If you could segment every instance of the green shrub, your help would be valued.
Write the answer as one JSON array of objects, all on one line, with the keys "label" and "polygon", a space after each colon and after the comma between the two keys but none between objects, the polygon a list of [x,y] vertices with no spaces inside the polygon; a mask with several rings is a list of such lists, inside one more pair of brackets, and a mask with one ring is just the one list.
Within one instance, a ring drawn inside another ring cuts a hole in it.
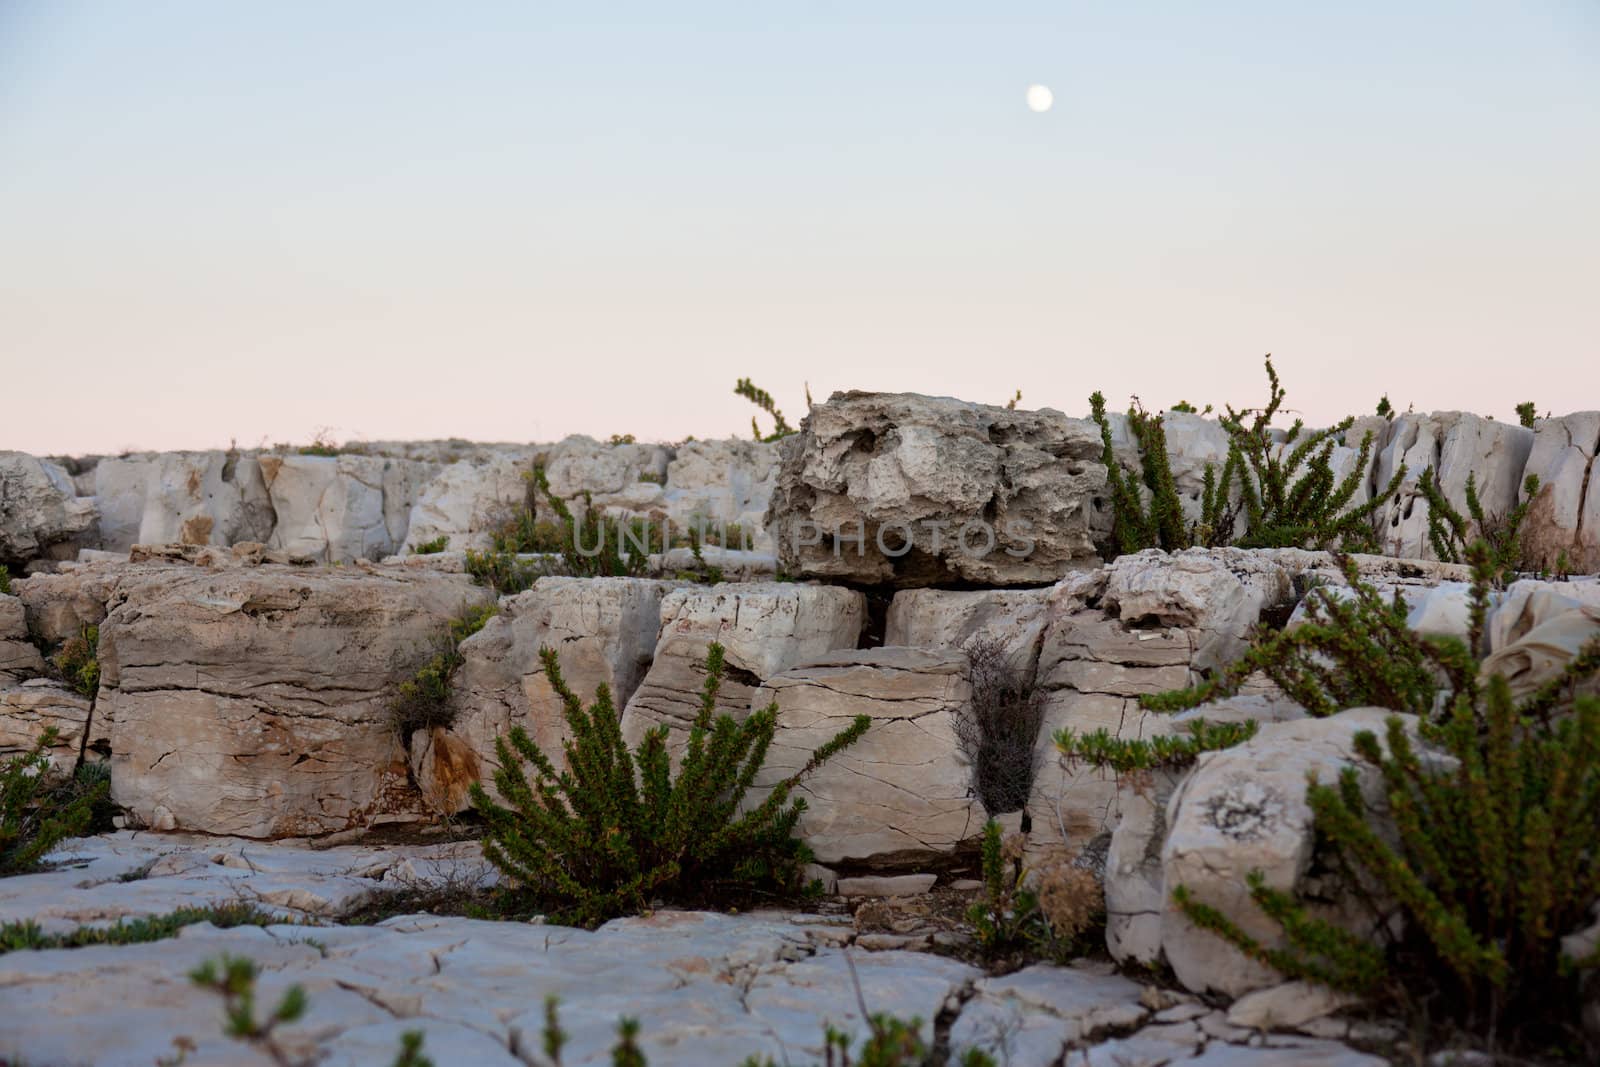
[{"label": "green shrub", "polygon": [[98,689],[100,670],[97,658],[98,626],[84,623],[78,635],[67,640],[52,658],[52,663],[70,687],[81,695],[93,699]]},{"label": "green shrub", "polygon": [[437,554],[445,551],[449,543],[449,535],[441,535],[432,539],[414,545],[411,550],[411,554],[418,555]]},{"label": "green shrub", "polygon": [[1531,401],[1516,404],[1515,409],[1521,426],[1532,429],[1535,425],[1537,418],[1535,404]]},{"label": "green shrub", "polygon": [[1445,497],[1437,477],[1431,468],[1425,468],[1417,486],[1429,504],[1429,540],[1437,557],[1445,562],[1461,563],[1467,560],[1468,545],[1480,538],[1487,548],[1496,586],[1502,586],[1513,578],[1522,565],[1523,555],[1521,528],[1541,483],[1538,475],[1529,474],[1523,484],[1524,500],[1502,515],[1487,516],[1477,495],[1475,473],[1469,472],[1465,488],[1468,517],[1463,517]]},{"label": "green shrub", "polygon": [[1437,691],[1444,711],[1420,724],[1421,741],[1449,756],[1447,761],[1419,751],[1399,717],[1389,719],[1384,740],[1365,730],[1354,737],[1357,757],[1378,771],[1394,835],[1378,826],[1363,797],[1356,768],[1346,768],[1335,783],[1313,781],[1306,792],[1318,835],[1342,866],[1396,901],[1405,921],[1403,939],[1376,947],[1309,916],[1299,901],[1252,878],[1252,897],[1285,930],[1288,948],[1268,951],[1219,912],[1198,904],[1182,886],[1173,895],[1192,920],[1287,974],[1344,988],[1406,997],[1416,990],[1439,991],[1431,1010],[1494,1040],[1509,1036],[1526,1044],[1562,1043],[1579,1012],[1577,972],[1600,961],[1563,959],[1558,940],[1585,924],[1600,893],[1600,698],[1576,695],[1578,684],[1600,672],[1600,636],[1588,644],[1539,690],[1516,703],[1503,676],[1482,679],[1475,654],[1495,572],[1486,544],[1473,544],[1472,638],[1469,644],[1415,638],[1410,649],[1394,649],[1370,630],[1345,633],[1344,643],[1363,652],[1344,656],[1343,669],[1363,676],[1347,688],[1394,694],[1394,702],[1355,700],[1429,714],[1435,706],[1418,680],[1419,665],[1432,664],[1447,684]]},{"label": "green shrub", "polygon": [[199,907],[185,907],[160,915],[120,920],[111,926],[81,927],[67,933],[47,934],[31,920],[0,924],[0,953],[19,950],[69,949],[101,945],[125,945],[151,942],[176,937],[183,927],[204,922],[220,928],[275,925],[286,921],[245,902]]},{"label": "green shrub", "polygon": [[12,595],[12,590],[9,569],[5,566],[0,564],[0,595]]},{"label": "green shrub", "polygon": [[44,729],[30,752],[14,755],[0,762],[0,876],[15,874],[37,869],[45,855],[64,839],[82,834],[94,819],[96,804],[103,799],[107,788],[105,782],[89,789],[66,793],[49,782],[50,761],[47,752],[57,739],[58,732],[52,727]]},{"label": "green shrub", "polygon": [[[747,399],[774,419],[774,429],[771,434],[762,435],[757,420],[753,416],[751,426],[754,438],[760,442],[773,442],[796,432],[777,408],[774,400],[770,394],[754,385],[750,378],[740,378],[736,383],[734,393]],[[809,390],[807,396],[809,408]]]},{"label": "green shrub", "polygon": [[409,677],[397,685],[387,704],[391,725],[407,746],[413,731],[452,725],[456,712],[452,701],[454,675],[465,661],[458,647],[466,639],[481,630],[498,611],[496,603],[472,607],[448,623],[441,641],[442,647]]},{"label": "green shrub", "polygon": [[1376,407],[1376,415],[1391,421],[1394,415],[1394,410],[1386,393],[1380,399]]},{"label": "green shrub", "polygon": [[[471,804],[486,822],[484,855],[524,893],[550,904],[558,921],[588,926],[647,907],[653,898],[706,900],[724,894],[797,893],[810,851],[792,835],[805,803],[791,796],[799,780],[863,734],[871,721],[864,715],[817,751],[797,774],[777,784],[763,803],[741,813],[740,806],[763,763],[776,729],[776,704],[754,712],[741,723],[714,709],[724,670],[724,649],[713,643],[708,651],[701,700],[676,777],[671,773],[665,725],[650,730],[633,753],[623,742],[608,687],[601,686],[588,710],[566,685],[554,649],[540,650],[547,680],[561,699],[571,738],[563,744],[568,770],[561,773],[519,725],[496,741],[495,785],[507,806],[494,802],[478,784],[471,788]],[[524,772],[524,763],[534,767],[532,783]]]},{"label": "green shrub", "polygon": [[1103,896],[1093,872],[1064,863],[1030,874],[1022,865],[1021,834],[1007,841],[997,821],[986,822],[981,849],[981,867],[985,896],[966,911],[980,951],[989,960],[1047,959],[1062,963],[1083,948],[1082,936],[1103,914]]},{"label": "green shrub", "polygon": [[1081,734],[1070,727],[1059,729],[1053,736],[1054,745],[1061,756],[1085,762],[1096,767],[1109,769],[1119,775],[1183,767],[1193,763],[1200,753],[1233,747],[1255,736],[1259,724],[1252,720],[1239,723],[1210,723],[1203,720],[1195,720],[1187,724],[1188,735],[1157,735],[1150,738],[1120,739],[1104,728]]},{"label": "green shrub", "polygon": [[497,551],[479,552],[468,548],[466,554],[465,569],[475,583],[493,590],[497,596],[507,596],[522,592],[531,587],[538,578],[550,572],[548,566],[536,561],[522,560],[513,552]]},{"label": "green shrub", "polygon": [[1102,461],[1105,466],[1113,509],[1112,543],[1116,554],[1127,554],[1154,547],[1171,551],[1189,547],[1193,544],[1193,532],[1184,517],[1180,499],[1172,477],[1162,415],[1150,417],[1141,409],[1134,407],[1128,411],[1129,428],[1140,451],[1143,486],[1150,496],[1147,507],[1138,485],[1125,475],[1115,457],[1112,432],[1105,410],[1105,397],[1098,391],[1090,396],[1091,416],[1100,429],[1103,444]]},{"label": "green shrub", "polygon": [[593,508],[590,493],[582,493],[583,508],[576,514],[568,503],[552,493],[543,467],[535,467],[532,475],[534,488],[555,515],[555,525],[559,535],[558,548],[565,573],[585,577],[641,575],[648,570],[648,554],[664,551],[666,547],[658,528],[645,519],[610,517]]}]

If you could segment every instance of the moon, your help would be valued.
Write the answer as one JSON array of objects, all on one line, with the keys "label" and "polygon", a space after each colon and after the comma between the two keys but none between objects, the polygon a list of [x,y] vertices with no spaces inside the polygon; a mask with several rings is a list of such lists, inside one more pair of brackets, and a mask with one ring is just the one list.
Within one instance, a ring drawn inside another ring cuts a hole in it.
[{"label": "moon", "polygon": [[1048,87],[1041,84],[1033,84],[1026,89],[1026,102],[1029,109],[1037,114],[1049,111],[1053,103],[1053,93]]}]

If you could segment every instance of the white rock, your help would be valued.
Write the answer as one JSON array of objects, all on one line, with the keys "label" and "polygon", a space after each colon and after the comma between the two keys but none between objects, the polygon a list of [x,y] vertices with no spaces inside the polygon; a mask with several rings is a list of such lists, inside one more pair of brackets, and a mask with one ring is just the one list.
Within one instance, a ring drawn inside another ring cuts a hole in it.
[{"label": "white rock", "polygon": [[90,723],[90,700],[58,683],[41,678],[0,689],[0,763],[12,755],[31,751],[46,728],[54,727],[58,733],[57,741],[46,752],[53,770],[58,773],[70,773],[77,763]]},{"label": "white rock", "polygon": [[1553,572],[1563,554],[1571,571],[1581,574],[1600,573],[1600,479],[1594,475],[1595,458],[1600,454],[1600,411],[1583,411],[1560,418],[1537,420],[1524,474],[1539,476],[1541,487],[1523,525],[1523,543],[1528,565]]},{"label": "white rock", "polygon": [[44,662],[41,653],[29,640],[23,600],[14,595],[0,594],[0,686],[9,681],[16,682],[43,672]]},{"label": "white rock", "polygon": [[669,519],[682,528],[704,528],[729,535],[730,547],[771,553],[774,544],[764,528],[764,518],[777,477],[778,444],[730,439],[687,442],[678,446],[666,470],[664,500]]},{"label": "white rock", "polygon": [[1360,998],[1338,992],[1327,987],[1303,981],[1293,981],[1251,992],[1235,1001],[1228,1009],[1227,1020],[1230,1025],[1254,1029],[1294,1029],[1357,1003]]},{"label": "white rock", "polygon": [[998,640],[1020,666],[1031,671],[1036,662],[1046,623],[1048,589],[1007,590],[964,590],[912,589],[897,591],[889,606],[884,644],[894,646],[911,646],[938,649],[960,649],[978,637]]},{"label": "white rock", "polygon": [[441,537],[448,537],[448,547],[454,551],[483,550],[489,547],[494,528],[526,501],[529,485],[526,475],[532,468],[509,457],[497,456],[485,464],[458,462],[446,466],[422,487],[410,512],[404,541],[408,549]]},{"label": "white rock", "polygon": [[416,497],[433,472],[430,466],[412,461],[347,454],[324,456],[290,454],[260,456],[258,461],[277,520],[269,546],[285,550],[294,560],[322,562],[382,559],[405,543],[408,518]]},{"label": "white rock", "polygon": [[100,459],[93,471],[95,501],[99,512],[99,542],[102,549],[126,554],[134,544],[184,543],[228,546],[241,541],[266,542],[272,534],[275,517],[257,458],[232,451],[146,453]]},{"label": "white rock", "polygon": [[96,520],[93,500],[78,497],[72,478],[63,467],[21,452],[0,451],[0,562],[11,562],[13,572],[19,569],[16,565],[41,557],[72,558],[78,541],[84,538]]}]

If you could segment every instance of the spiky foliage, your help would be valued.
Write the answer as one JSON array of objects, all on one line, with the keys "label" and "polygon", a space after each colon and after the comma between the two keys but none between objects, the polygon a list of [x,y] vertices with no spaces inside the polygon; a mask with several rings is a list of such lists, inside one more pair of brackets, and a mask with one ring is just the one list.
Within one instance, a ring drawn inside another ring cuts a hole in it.
[{"label": "spiky foliage", "polygon": [[[608,687],[601,685],[587,710],[564,681],[556,652],[546,647],[539,652],[548,682],[560,697],[571,737],[564,744],[567,769],[559,770],[518,725],[495,741],[499,768],[493,781],[505,804],[495,803],[479,785],[472,786],[471,803],[486,822],[484,853],[517,887],[549,905],[561,922],[588,926],[647,907],[653,898],[702,900],[749,893],[794,893],[802,890],[801,871],[812,855],[793,835],[805,801],[791,796],[800,779],[864,734],[871,720],[863,715],[816,751],[799,771],[775,785],[762,802],[740,811],[776,732],[776,704],[760,709],[741,722],[715,709],[724,671],[724,649],[713,643],[708,650],[700,708],[692,724],[677,775],[672,774],[666,726],[651,729],[632,753],[623,740]],[[535,775],[530,783],[523,764],[531,765]]]},{"label": "spiky foliage", "polygon": [[448,535],[442,535],[419,543],[413,546],[410,551],[415,555],[421,555],[436,554],[444,552],[448,546],[450,540]]},{"label": "spiky foliage", "polygon": [[1032,875],[1022,866],[1022,835],[1005,836],[998,823],[991,819],[985,825],[981,848],[981,869],[985,895],[966,912],[980,951],[991,960],[1027,958],[1066,959],[1078,948],[1081,935],[1103,914],[1103,897],[1092,872],[1063,863]]},{"label": "spiky foliage", "polygon": [[507,596],[524,591],[532,586],[536,580],[549,572],[548,568],[535,561],[524,560],[514,553],[501,551],[479,552],[469,548],[466,553],[465,568],[474,583],[491,589],[498,596]]},{"label": "spiky foliage", "polygon": [[1187,734],[1159,735],[1148,738],[1121,739],[1103,727],[1083,734],[1068,727],[1057,731],[1053,736],[1054,745],[1061,756],[1111,770],[1119,775],[1182,767],[1192,763],[1202,752],[1230,748],[1253,737],[1259,727],[1254,720],[1237,723],[1210,723],[1203,720],[1195,720],[1187,724]]},{"label": "spiky foliage", "polygon": [[1376,407],[1376,415],[1391,421],[1394,415],[1394,410],[1388,397],[1385,393],[1380,399]]},{"label": "spiky foliage", "polygon": [[1384,489],[1362,505],[1349,506],[1365,481],[1374,443],[1371,431],[1363,435],[1355,464],[1342,481],[1332,472],[1331,455],[1355,420],[1350,416],[1328,429],[1307,432],[1298,418],[1278,443],[1270,426],[1286,395],[1269,355],[1264,359],[1269,382],[1269,400],[1263,408],[1235,411],[1230,405],[1219,420],[1230,439],[1228,459],[1214,481],[1208,469],[1205,504],[1209,522],[1219,529],[1232,530],[1241,517],[1245,529],[1232,543],[1245,547],[1288,547],[1370,549],[1375,545],[1371,515],[1398,491],[1406,471],[1402,464]]},{"label": "spiky foliage", "polygon": [[1039,762],[1035,742],[1044,717],[1044,691],[1036,685],[1032,670],[1009,653],[1001,641],[980,636],[964,646],[970,684],[970,699],[955,715],[953,724],[957,740],[972,769],[975,790],[988,815],[995,815],[1022,810],[1026,803]]},{"label": "spiky foliage", "polygon": [[1091,416],[1100,429],[1103,446],[1102,461],[1107,471],[1107,482],[1113,510],[1112,554],[1127,554],[1154,547],[1175,551],[1193,544],[1193,533],[1186,522],[1171,471],[1162,416],[1150,416],[1134,405],[1128,412],[1128,426],[1140,452],[1142,485],[1123,472],[1115,456],[1112,433],[1103,396],[1098,390],[1090,396]]},{"label": "spiky foliage", "polygon": [[[762,442],[773,442],[796,432],[777,408],[773,397],[764,390],[754,385],[750,378],[739,378],[734,389],[735,394],[745,398],[772,417],[774,421],[773,433],[762,435],[756,417],[752,417],[751,429],[755,440]],[[807,387],[807,406],[811,407],[809,390]]]},{"label": "spiky foliage", "polygon": [[0,876],[35,870],[45,856],[64,839],[84,833],[94,819],[96,804],[103,800],[108,786],[103,781],[80,789],[63,789],[51,786],[48,750],[55,744],[59,733],[52,726],[43,731],[30,751],[12,756],[0,763]]},{"label": "spiky foliage", "polygon": [[81,695],[92,699],[97,692],[100,675],[100,668],[97,657],[98,637],[98,626],[84,623],[77,635],[68,639],[52,657],[52,663],[70,687]]},{"label": "spiky foliage", "polygon": [[[1355,561],[1347,556],[1335,556],[1349,591],[1320,586],[1311,590],[1304,600],[1305,620],[1294,628],[1277,632],[1258,625],[1252,635],[1251,646],[1242,658],[1195,687],[1140,697],[1142,705],[1151,710],[1177,711],[1236,694],[1251,676],[1262,672],[1314,716],[1326,716],[1349,707],[1376,706],[1406,711],[1425,717],[1433,714],[1442,689],[1474,689],[1477,662],[1461,641],[1418,635],[1407,626],[1408,608],[1398,592],[1388,601],[1374,587],[1362,581]],[[1481,615],[1475,618],[1472,646],[1478,646],[1482,622]]]},{"label": "spiky foliage", "polygon": [[1529,474],[1523,483],[1523,500],[1502,515],[1487,515],[1478,496],[1474,471],[1469,473],[1464,492],[1469,515],[1464,517],[1448,500],[1432,467],[1423,470],[1417,486],[1429,504],[1429,540],[1438,559],[1454,563],[1466,562],[1469,544],[1481,538],[1487,548],[1496,584],[1500,586],[1513,579],[1523,561],[1522,526],[1540,486],[1538,475]]},{"label": "spiky foliage", "polygon": [[582,507],[576,514],[570,505],[552,492],[543,466],[536,466],[531,474],[534,490],[554,515],[559,538],[557,547],[565,573],[582,577],[627,576],[643,574],[648,568],[648,554],[666,549],[658,532],[647,520],[611,518],[593,507],[591,494],[582,493]]},{"label": "spiky foliage", "polygon": [[169,913],[121,920],[111,926],[81,927],[65,933],[47,933],[30,919],[0,924],[0,954],[18,950],[68,949],[101,945],[121,945],[145,943],[176,937],[184,927],[204,922],[221,929],[245,926],[267,926],[285,921],[245,901],[210,906],[178,908]]},{"label": "spiky foliage", "polygon": [[[1479,541],[1468,550],[1474,567],[1470,645],[1418,639],[1395,653],[1369,639],[1366,655],[1347,658],[1345,669],[1369,675],[1346,689],[1390,692],[1394,708],[1432,712],[1436,702],[1416,679],[1422,663],[1439,671],[1442,712],[1419,725],[1420,742],[1443,753],[1425,751],[1397,715],[1388,721],[1384,738],[1365,730],[1353,739],[1356,755],[1377,772],[1390,832],[1367,807],[1358,770],[1348,766],[1334,783],[1312,781],[1307,793],[1318,835],[1358,886],[1378,886],[1380,897],[1394,900],[1404,918],[1405,939],[1387,946],[1395,992],[1437,988],[1451,1018],[1491,1037],[1515,1030],[1526,1041],[1560,1040],[1564,1026],[1577,1016],[1576,969],[1600,965],[1600,959],[1564,960],[1558,940],[1584,924],[1600,892],[1600,698],[1578,694],[1578,685],[1600,673],[1600,636],[1589,642],[1549,681],[1518,703],[1499,674],[1482,681],[1476,656],[1494,574],[1488,547]],[[1373,988],[1382,977],[1369,951],[1307,917],[1289,896],[1260,887],[1254,898],[1284,929],[1289,947],[1271,956],[1238,928],[1181,892],[1173,897],[1192,919],[1288,974],[1347,988]],[[1325,696],[1332,692],[1325,674],[1319,683]]]},{"label": "spiky foliage", "polygon": [[314,1060],[292,1055],[279,1040],[276,1032],[280,1026],[294,1023],[304,1015],[308,1002],[304,987],[292,984],[265,1018],[258,1018],[256,1009],[258,968],[251,959],[224,955],[215,960],[208,960],[189,973],[191,982],[220,996],[224,1003],[224,1034],[257,1050],[280,1066],[307,1064]]},{"label": "spiky foliage", "polygon": [[496,603],[469,608],[448,623],[440,639],[441,647],[407,678],[397,684],[387,703],[390,721],[397,734],[407,745],[414,730],[450,725],[454,721],[455,711],[452,700],[454,675],[465,661],[459,646],[467,638],[480,631],[498,611]]},{"label": "spiky foliage", "polygon": [[1515,405],[1515,410],[1521,426],[1528,428],[1533,428],[1537,421],[1535,402],[1529,401]]}]

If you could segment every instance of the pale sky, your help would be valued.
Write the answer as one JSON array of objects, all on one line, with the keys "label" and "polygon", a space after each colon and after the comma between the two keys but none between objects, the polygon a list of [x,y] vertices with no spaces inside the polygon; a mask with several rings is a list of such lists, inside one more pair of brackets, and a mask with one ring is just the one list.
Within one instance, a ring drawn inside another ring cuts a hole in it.
[{"label": "pale sky", "polygon": [[[848,388],[928,392],[1082,413],[1098,387],[1115,406],[1262,400],[1261,356],[1271,350],[1296,408],[1315,424],[1370,410],[1385,391],[1400,410],[1463,408],[1508,419],[1523,398],[1556,412],[1600,407],[1600,4],[1590,0],[1359,0],[1353,3],[1127,2],[359,3],[0,1],[0,447],[61,454],[306,440],[325,426],[337,437],[551,440],[573,432],[657,439],[748,435],[750,407],[730,389],[748,374],[799,421],[806,381],[817,398]],[[1053,89],[1054,108],[1035,115],[1023,100],[1031,82]]]}]

